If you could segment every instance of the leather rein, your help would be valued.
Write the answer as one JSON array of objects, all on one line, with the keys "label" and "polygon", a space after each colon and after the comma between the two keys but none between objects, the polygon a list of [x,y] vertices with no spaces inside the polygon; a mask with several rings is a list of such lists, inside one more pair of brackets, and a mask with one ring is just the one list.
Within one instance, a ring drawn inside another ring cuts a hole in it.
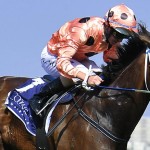
[{"label": "leather rein", "polygon": [[[106,129],[103,127],[97,122],[90,117],[79,107],[78,102],[81,101],[82,98],[86,95],[88,91],[84,93],[83,93],[78,100],[74,100],[76,99],[73,97],[73,101],[74,103],[70,109],[65,113],[63,115],[58,121],[49,131],[47,134],[47,136],[51,136],[57,127],[62,123],[66,116],[70,113],[73,108],[76,108],[77,110],[77,114],[79,115],[86,121],[90,124],[96,129],[107,137],[115,142],[120,143],[127,143],[129,139],[129,138],[126,139],[120,138],[114,135]],[[71,89],[73,93],[73,90],[75,90],[80,87],[82,86],[80,85],[77,86],[72,89]],[[74,113],[74,117],[77,117],[76,113],[75,115]]]}]

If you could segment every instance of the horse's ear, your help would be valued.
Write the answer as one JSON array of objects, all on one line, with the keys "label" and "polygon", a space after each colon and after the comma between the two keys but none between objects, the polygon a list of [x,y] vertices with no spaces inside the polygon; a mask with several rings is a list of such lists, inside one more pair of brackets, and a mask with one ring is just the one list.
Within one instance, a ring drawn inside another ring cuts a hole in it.
[{"label": "horse's ear", "polygon": [[138,31],[139,35],[144,34],[150,34],[147,29],[147,27],[145,23],[141,22],[136,25],[138,25],[137,29],[138,27]]},{"label": "horse's ear", "polygon": [[139,37],[150,49],[150,33],[147,29],[146,25],[143,23],[139,23],[138,26]]}]

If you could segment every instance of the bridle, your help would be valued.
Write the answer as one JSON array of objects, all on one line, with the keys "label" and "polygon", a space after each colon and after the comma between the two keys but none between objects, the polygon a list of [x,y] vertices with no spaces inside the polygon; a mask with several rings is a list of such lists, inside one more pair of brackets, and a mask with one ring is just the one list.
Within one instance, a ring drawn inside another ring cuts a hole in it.
[{"label": "bridle", "polygon": [[146,50],[145,59],[145,66],[144,71],[145,69],[144,73],[145,79],[145,85],[147,90],[150,91],[149,87],[148,89],[147,80],[147,67],[149,64],[147,63],[150,63],[150,49],[148,49]]}]

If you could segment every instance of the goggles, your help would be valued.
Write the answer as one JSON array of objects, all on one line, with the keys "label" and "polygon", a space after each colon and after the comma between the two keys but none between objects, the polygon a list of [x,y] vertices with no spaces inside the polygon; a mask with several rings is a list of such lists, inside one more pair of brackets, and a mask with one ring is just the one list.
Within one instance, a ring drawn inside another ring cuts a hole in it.
[{"label": "goggles", "polygon": [[114,30],[113,30],[112,34],[114,37],[115,38],[120,40],[126,38],[127,38],[127,36],[120,33]]}]

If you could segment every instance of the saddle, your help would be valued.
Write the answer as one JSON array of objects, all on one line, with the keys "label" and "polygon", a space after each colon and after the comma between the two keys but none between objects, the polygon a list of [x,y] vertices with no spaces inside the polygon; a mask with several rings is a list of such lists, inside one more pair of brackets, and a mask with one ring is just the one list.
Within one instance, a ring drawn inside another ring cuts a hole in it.
[{"label": "saddle", "polygon": [[68,103],[72,98],[78,88],[77,89],[76,84],[72,89],[64,90],[62,92],[52,95],[52,97],[43,97],[47,99],[46,100],[42,108],[39,113],[42,117],[41,118],[38,114],[37,116],[30,107],[29,102],[30,100],[34,95],[39,93],[41,88],[45,86],[47,83],[51,81],[51,77],[49,76],[43,76],[45,77],[36,78],[32,78],[28,80],[24,83],[18,87],[9,92],[5,102],[7,108],[16,116],[22,121],[27,131],[34,136],[36,136],[37,140],[37,147],[45,147],[46,143],[48,143],[46,133],[48,132],[49,126],[51,119],[52,114],[55,108],[58,104],[64,103]]}]

